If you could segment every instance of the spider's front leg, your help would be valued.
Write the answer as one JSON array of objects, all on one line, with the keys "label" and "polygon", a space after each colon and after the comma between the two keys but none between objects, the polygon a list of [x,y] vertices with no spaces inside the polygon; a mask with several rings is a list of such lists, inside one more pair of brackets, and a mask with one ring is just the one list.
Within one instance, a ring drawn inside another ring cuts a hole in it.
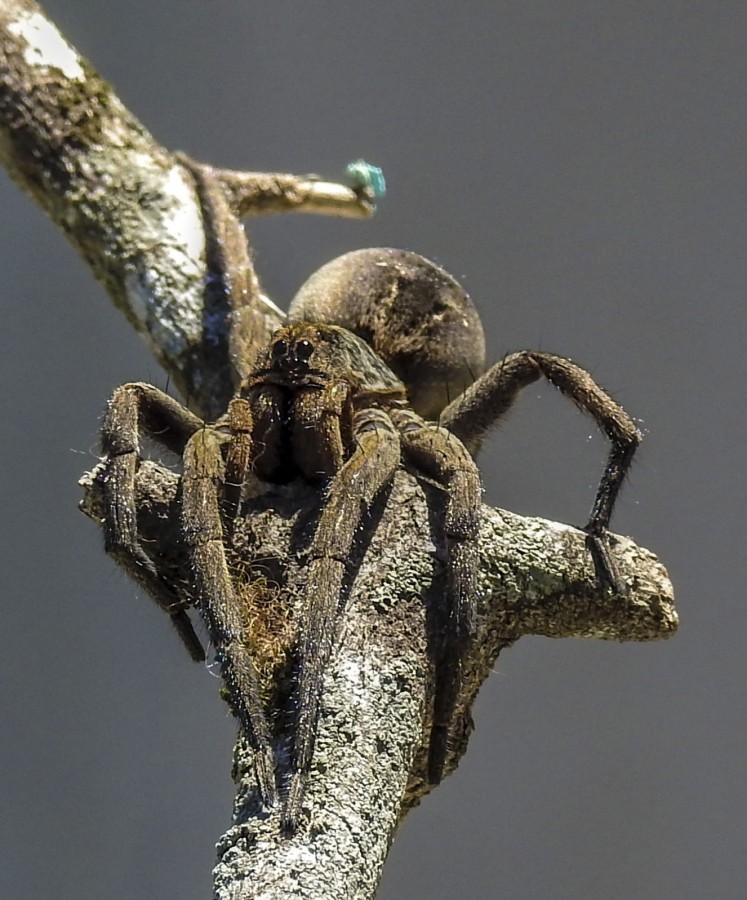
[{"label": "spider's front leg", "polygon": [[[284,816],[284,829],[291,834],[298,828],[305,785],[312,759],[319,716],[324,674],[334,646],[341,616],[341,596],[345,574],[355,536],[367,511],[383,487],[391,482],[400,460],[400,451],[398,435],[388,415],[381,409],[367,409],[355,414],[352,427],[353,453],[329,483],[326,501],[310,547],[304,628],[299,654],[298,716],[291,757],[291,779]],[[339,420],[336,420],[336,435],[329,435],[339,443]]]},{"label": "spider's front leg", "polygon": [[139,457],[141,431],[174,453],[181,455],[188,440],[203,424],[200,419],[165,393],[146,383],[129,383],[118,388],[109,402],[101,432],[102,451],[104,455],[103,490],[105,510],[104,522],[105,548],[167,613],[192,658],[197,661],[204,661],[204,651],[185,610],[185,603],[161,577],[152,561],[142,547],[137,530],[137,513],[135,497],[135,478]]},{"label": "spider's front leg", "polygon": [[255,752],[255,764],[262,801],[266,806],[274,805],[277,798],[274,757],[268,724],[262,704],[257,671],[246,642],[244,618],[240,601],[233,584],[227,564],[218,496],[225,479],[221,442],[215,428],[203,427],[188,442],[184,455],[182,517],[185,537],[191,552],[193,577],[200,610],[207,624],[221,663],[222,674],[233,705],[249,744]]},{"label": "spider's front leg", "polygon": [[433,718],[428,761],[428,780],[432,785],[441,782],[457,702],[463,683],[463,664],[474,635],[474,619],[477,589],[478,555],[477,540],[481,500],[481,485],[479,472],[475,463],[464,445],[445,429],[424,421],[410,410],[397,410],[391,416],[400,433],[404,457],[418,470],[431,477],[445,488],[447,500],[443,526],[447,564],[446,617],[440,650],[437,657]]},{"label": "spider's front leg", "polygon": [[594,380],[589,373],[568,359],[545,353],[530,351],[521,351],[507,356],[478,379],[471,387],[444,410],[440,421],[476,455],[487,432],[511,407],[521,389],[543,377],[571,399],[578,408],[592,416],[611,443],[611,449],[585,529],[589,545],[600,579],[619,593],[625,593],[625,587],[621,580],[609,546],[608,527],[615,502],[642,436],[631,417]]}]

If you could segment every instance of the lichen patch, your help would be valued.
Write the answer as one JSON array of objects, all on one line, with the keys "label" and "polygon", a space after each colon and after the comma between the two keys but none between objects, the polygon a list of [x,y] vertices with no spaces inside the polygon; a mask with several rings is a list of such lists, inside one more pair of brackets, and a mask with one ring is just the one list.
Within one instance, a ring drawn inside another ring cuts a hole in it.
[{"label": "lichen patch", "polygon": [[25,61],[29,66],[55,68],[61,71],[67,79],[84,81],[85,75],[76,52],[64,39],[54,25],[37,12],[26,12],[15,22],[8,26],[9,31],[25,41],[26,47],[23,53]]}]

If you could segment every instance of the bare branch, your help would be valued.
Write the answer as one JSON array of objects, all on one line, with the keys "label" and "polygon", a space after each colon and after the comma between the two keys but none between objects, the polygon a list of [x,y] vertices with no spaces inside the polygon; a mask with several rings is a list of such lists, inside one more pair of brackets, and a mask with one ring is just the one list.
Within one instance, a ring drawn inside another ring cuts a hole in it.
[{"label": "bare branch", "polygon": [[323,181],[315,176],[300,177],[292,175],[239,172],[231,170],[222,169],[215,172],[228,192],[239,216],[247,216],[290,211],[355,218],[368,218],[373,210],[371,199],[343,185]]},{"label": "bare branch", "polygon": [[[207,261],[202,209],[191,178],[178,159],[156,141],[119,100],[112,89],[63,37],[34,0],[0,0],[0,159],[18,185],[36,200],[65,234],[190,403],[208,419],[223,411],[232,384],[226,360],[216,367],[214,347],[222,340],[206,300]],[[373,208],[366,191],[296,176],[230,172],[225,174],[232,198],[244,214],[294,210],[361,217],[371,214]],[[281,317],[277,308],[257,296],[257,333],[277,326]]]}]

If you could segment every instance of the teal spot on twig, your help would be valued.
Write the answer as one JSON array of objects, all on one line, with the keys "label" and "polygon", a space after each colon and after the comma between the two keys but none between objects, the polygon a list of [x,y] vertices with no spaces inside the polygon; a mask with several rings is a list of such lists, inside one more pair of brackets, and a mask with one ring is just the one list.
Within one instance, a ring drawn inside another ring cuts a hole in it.
[{"label": "teal spot on twig", "polygon": [[386,185],[383,170],[361,159],[349,164],[346,168],[346,174],[351,181],[354,188],[370,190],[375,198],[382,198],[386,192]]}]

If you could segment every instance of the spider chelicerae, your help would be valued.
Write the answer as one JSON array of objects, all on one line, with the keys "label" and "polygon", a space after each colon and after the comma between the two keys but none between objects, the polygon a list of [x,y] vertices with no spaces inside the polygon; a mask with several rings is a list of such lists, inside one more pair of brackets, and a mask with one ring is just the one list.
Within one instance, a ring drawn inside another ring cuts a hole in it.
[{"label": "spider chelicerae", "polygon": [[[135,484],[142,434],[182,457],[181,528],[191,559],[190,596],[195,599],[219,658],[229,700],[254,754],[262,802],[271,807],[282,798],[284,828],[291,833],[300,823],[305,783],[312,764],[324,675],[335,646],[354,544],[371,508],[401,466],[439,485],[445,493],[441,526],[446,553],[441,636],[434,653],[435,687],[427,775],[433,785],[442,777],[466,657],[474,630],[481,486],[475,459],[486,433],[509,409],[521,389],[543,376],[596,421],[612,445],[585,531],[602,588],[622,591],[606,534],[614,503],[641,436],[630,416],[581,368],[562,357],[530,350],[509,354],[485,372],[483,330],[474,305],[459,284],[438,266],[411,252],[377,248],[346,254],[317,271],[294,298],[287,320],[254,361],[243,361],[246,374],[223,416],[209,425],[168,395],[146,383],[124,384],[112,396],[102,429],[106,546],[167,612],[194,660],[204,660],[204,651],[187,614],[187,602],[162,577],[138,538]],[[319,490],[320,513],[307,555],[306,601],[294,652],[295,721],[287,784],[278,791],[271,713],[266,709],[256,661],[247,645],[242,600],[229,564],[227,546],[248,485],[256,481],[287,483],[300,477]]]}]

